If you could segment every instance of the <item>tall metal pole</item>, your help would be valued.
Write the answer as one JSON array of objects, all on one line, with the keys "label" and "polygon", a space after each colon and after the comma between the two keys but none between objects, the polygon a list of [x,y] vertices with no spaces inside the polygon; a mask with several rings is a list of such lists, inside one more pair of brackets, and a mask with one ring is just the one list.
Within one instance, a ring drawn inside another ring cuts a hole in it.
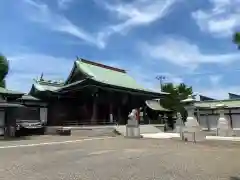
[{"label": "tall metal pole", "polygon": [[159,80],[160,84],[160,89],[162,92],[163,86],[163,80],[167,79],[166,78],[165,76],[161,75],[155,77],[157,78],[155,79]]}]

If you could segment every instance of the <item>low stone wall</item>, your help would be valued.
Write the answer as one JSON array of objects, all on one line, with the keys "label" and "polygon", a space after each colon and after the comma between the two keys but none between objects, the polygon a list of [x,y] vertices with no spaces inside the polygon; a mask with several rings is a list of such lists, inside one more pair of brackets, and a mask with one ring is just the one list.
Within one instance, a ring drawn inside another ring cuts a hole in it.
[{"label": "low stone wall", "polygon": [[114,132],[115,128],[113,127],[107,127],[101,126],[97,127],[80,127],[82,126],[76,127],[78,126],[72,127],[71,127],[51,126],[47,127],[46,128],[45,134],[51,135],[55,135],[59,134],[57,132],[58,129],[66,128],[71,130],[71,135],[76,136],[92,137],[101,136],[112,136],[117,135]]}]

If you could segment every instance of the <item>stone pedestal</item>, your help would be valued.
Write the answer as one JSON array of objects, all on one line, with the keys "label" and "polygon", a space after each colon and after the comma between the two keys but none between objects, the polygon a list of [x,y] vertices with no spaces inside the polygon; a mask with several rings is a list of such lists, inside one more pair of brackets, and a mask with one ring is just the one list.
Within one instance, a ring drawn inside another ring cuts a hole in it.
[{"label": "stone pedestal", "polygon": [[185,102],[185,108],[188,114],[188,116],[186,120],[185,125],[183,132],[183,139],[186,141],[191,141],[193,142],[205,140],[205,138],[204,134],[201,130],[201,128],[195,116],[194,117],[194,112],[195,108],[194,105],[195,99],[192,98],[192,96],[189,96],[187,99],[182,101],[184,104]]},{"label": "stone pedestal", "polygon": [[225,116],[224,113],[224,108],[227,107],[223,104],[219,104],[215,106],[218,108],[219,113],[219,117],[217,126],[217,130],[216,134],[217,136],[221,136],[225,137],[228,136],[232,136],[233,134],[233,132],[231,128],[230,129],[230,124],[228,120]]},{"label": "stone pedestal", "polygon": [[137,116],[137,112],[138,111],[134,110],[130,113],[129,117],[126,127],[126,137],[131,138],[139,138],[141,137],[140,132],[139,121],[137,119],[136,114]]},{"label": "stone pedestal", "polygon": [[140,132],[140,128],[138,122],[135,120],[128,120],[128,124],[126,126],[126,137],[131,138],[139,138],[141,137]]}]

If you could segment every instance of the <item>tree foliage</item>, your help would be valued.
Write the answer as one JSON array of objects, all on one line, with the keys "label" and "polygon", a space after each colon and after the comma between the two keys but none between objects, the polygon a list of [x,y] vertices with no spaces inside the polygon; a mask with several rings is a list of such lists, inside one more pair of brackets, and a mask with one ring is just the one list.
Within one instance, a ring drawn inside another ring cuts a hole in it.
[{"label": "tree foliage", "polygon": [[233,37],[233,41],[238,47],[240,50],[240,32],[236,32]]},{"label": "tree foliage", "polygon": [[9,69],[9,65],[8,61],[5,56],[4,56],[0,54],[0,87],[5,87],[6,83],[5,85],[5,79],[8,73]]},{"label": "tree foliage", "polygon": [[173,83],[166,83],[168,84],[164,84],[162,88],[163,91],[169,93],[165,98],[161,100],[161,105],[165,108],[172,110],[174,113],[178,112],[182,113],[181,114],[184,119],[186,118],[186,112],[182,103],[181,104],[181,100],[188,98],[188,95],[192,95],[193,94],[192,87],[189,87],[183,83],[182,83],[178,85],[173,85]]}]

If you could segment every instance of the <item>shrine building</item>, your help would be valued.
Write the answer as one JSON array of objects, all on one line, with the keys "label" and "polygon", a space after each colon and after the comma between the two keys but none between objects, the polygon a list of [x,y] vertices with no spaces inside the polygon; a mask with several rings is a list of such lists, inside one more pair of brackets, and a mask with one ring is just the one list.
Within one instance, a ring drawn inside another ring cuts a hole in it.
[{"label": "shrine building", "polygon": [[168,93],[161,92],[157,92],[147,89],[140,85],[130,76],[129,76],[125,70],[109,66],[83,59],[77,59],[74,63],[73,67],[68,77],[65,82],[58,82],[48,81],[41,78],[35,81],[30,91],[30,95],[41,100],[42,101],[47,103],[47,107],[45,112],[48,126],[67,125],[109,124],[114,123],[125,124],[127,120],[128,116],[132,109],[143,107],[145,104],[146,100],[150,100],[158,98],[162,98]]}]

